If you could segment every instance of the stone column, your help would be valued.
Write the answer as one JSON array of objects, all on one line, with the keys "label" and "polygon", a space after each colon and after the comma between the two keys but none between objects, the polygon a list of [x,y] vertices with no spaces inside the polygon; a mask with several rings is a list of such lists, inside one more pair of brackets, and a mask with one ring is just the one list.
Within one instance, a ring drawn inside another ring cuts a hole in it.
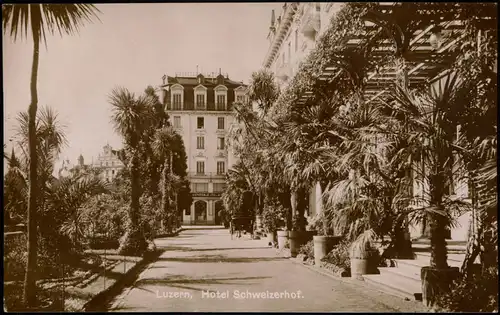
[{"label": "stone column", "polygon": [[319,214],[323,212],[322,191],[321,186],[319,182],[316,182],[316,184],[314,188],[315,190],[315,214]]}]

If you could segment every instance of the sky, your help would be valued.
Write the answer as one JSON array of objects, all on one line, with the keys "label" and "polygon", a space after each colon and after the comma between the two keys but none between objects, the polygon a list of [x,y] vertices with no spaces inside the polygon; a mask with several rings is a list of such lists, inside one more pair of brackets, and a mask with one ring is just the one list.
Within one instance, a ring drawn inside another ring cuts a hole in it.
[{"label": "sky", "polygon": [[[260,69],[269,45],[267,38],[272,8],[278,13],[283,3],[148,3],[144,4],[98,4],[100,21],[85,25],[77,35],[57,35],[47,37],[47,48],[41,46],[38,79],[39,107],[49,106],[58,112],[60,121],[64,124],[68,145],[63,149],[58,166],[62,159],[68,159],[74,164],[81,153],[87,164],[101,152],[107,143],[116,148],[122,147],[122,139],[114,130],[110,121],[111,107],[108,102],[108,95],[114,87],[122,86],[137,94],[142,93],[148,85],[160,85],[164,74],[173,75],[177,72],[196,72],[197,64],[201,72],[216,72],[220,67],[223,73],[228,73],[230,79],[247,83],[253,71]],[[9,154],[12,147],[9,141],[15,133],[15,118],[18,112],[27,110],[30,100],[30,78],[33,45],[29,34],[27,39],[13,41],[9,36],[3,36],[4,140]]]}]

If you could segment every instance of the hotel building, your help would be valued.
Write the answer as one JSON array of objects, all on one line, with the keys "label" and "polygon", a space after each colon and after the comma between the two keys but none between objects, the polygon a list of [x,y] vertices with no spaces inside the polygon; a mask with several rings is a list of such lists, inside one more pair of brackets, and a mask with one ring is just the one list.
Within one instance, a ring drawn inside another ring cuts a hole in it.
[{"label": "hotel building", "polygon": [[246,86],[241,82],[231,80],[227,75],[218,74],[184,73],[178,73],[173,76],[164,76],[161,88],[162,94],[161,98],[175,130],[182,136],[188,159],[188,178],[191,183],[193,202],[190,209],[183,211],[183,224],[196,225],[203,225],[222,224],[217,213],[224,207],[220,196],[225,188],[225,180],[226,172],[235,162],[233,154],[227,147],[227,139],[229,131],[234,121],[234,114],[232,110],[232,103],[236,101],[243,101],[246,97]]}]

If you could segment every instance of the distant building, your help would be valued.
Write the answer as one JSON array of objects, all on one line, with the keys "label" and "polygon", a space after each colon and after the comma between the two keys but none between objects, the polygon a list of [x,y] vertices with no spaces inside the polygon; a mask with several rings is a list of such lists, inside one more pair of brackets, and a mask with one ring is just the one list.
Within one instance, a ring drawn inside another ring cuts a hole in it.
[{"label": "distant building", "polygon": [[221,196],[222,192],[225,188],[225,178],[228,168],[232,167],[234,160],[232,153],[227,147],[227,138],[230,128],[234,122],[234,113],[231,105],[236,101],[245,101],[247,88],[242,82],[234,81],[223,75],[219,71],[219,74],[182,73],[171,77],[164,76],[161,98],[170,117],[173,126],[183,139],[188,159],[188,178],[191,183],[191,190],[194,201],[190,209],[183,211],[183,224],[221,224],[218,213],[223,207]]},{"label": "distant building", "polygon": [[119,171],[125,167],[125,166],[119,157],[119,150],[113,150],[111,146],[108,144],[103,147],[103,153],[98,155],[97,160],[94,160],[92,165],[93,167],[101,170],[101,178],[102,178],[110,182],[114,179]]}]

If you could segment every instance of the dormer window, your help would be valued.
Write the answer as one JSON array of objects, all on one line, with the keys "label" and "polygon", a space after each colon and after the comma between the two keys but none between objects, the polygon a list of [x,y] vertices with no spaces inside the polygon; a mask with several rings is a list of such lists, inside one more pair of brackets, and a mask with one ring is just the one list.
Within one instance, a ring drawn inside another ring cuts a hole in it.
[{"label": "dormer window", "polygon": [[201,74],[200,73],[197,77],[198,81],[198,84],[203,84],[205,83],[204,76]]},{"label": "dormer window", "polygon": [[182,85],[178,84],[174,84],[170,89],[171,91],[171,106],[172,110],[182,110],[183,108],[184,94],[184,89]]},{"label": "dormer window", "polygon": [[223,86],[224,85],[220,85],[215,88],[216,111],[217,110],[224,111],[226,110],[227,102],[227,87]]},{"label": "dormer window", "polygon": [[217,79],[217,84],[219,85],[223,85],[224,83],[224,76],[221,74],[219,74],[216,79]]},{"label": "dormer window", "polygon": [[235,101],[239,103],[245,103],[246,101],[246,89],[244,86],[240,86],[234,90],[235,96]]},{"label": "dormer window", "polygon": [[207,88],[202,85],[198,85],[198,86],[194,88],[195,100],[195,108],[198,110],[206,110],[206,100]]}]

